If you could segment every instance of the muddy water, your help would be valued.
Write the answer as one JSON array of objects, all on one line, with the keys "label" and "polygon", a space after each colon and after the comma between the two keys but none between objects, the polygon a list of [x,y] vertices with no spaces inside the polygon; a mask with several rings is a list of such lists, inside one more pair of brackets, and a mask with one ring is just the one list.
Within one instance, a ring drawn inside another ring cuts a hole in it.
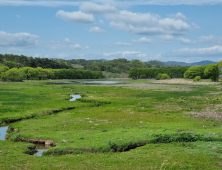
[{"label": "muddy water", "polygon": [[6,132],[8,128],[8,126],[3,126],[5,127],[0,127],[0,140],[5,140],[5,137],[7,133]]},{"label": "muddy water", "polygon": [[72,98],[68,101],[75,101],[75,100],[80,98],[82,97],[78,94],[74,95],[70,95]]},{"label": "muddy water", "polygon": [[33,156],[42,156],[43,153],[47,151],[49,151],[47,150],[53,146],[43,144],[39,144],[37,145],[36,143],[37,152],[33,154],[35,155]]}]

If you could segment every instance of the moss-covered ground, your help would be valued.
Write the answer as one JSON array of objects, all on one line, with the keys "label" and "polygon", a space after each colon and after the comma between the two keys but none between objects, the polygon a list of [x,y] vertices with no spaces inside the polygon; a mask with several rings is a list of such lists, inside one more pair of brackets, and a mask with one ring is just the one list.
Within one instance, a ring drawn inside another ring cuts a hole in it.
[{"label": "moss-covered ground", "polygon": [[[198,115],[211,109],[218,115],[222,115],[222,100],[221,89],[214,84],[210,85],[189,85],[183,84],[171,85],[183,89],[180,91],[173,91],[169,88],[165,89],[137,89],[111,85],[104,86],[96,85],[82,85],[48,84],[47,81],[27,81],[29,82],[9,83],[0,83],[0,122],[3,126],[6,120],[32,116],[34,118],[21,121],[8,125],[18,130],[9,133],[7,136],[10,140],[4,141],[0,141],[0,169],[118,169],[159,169],[222,169],[222,123],[220,119],[193,117],[189,113],[198,113]],[[32,156],[24,153],[30,143],[18,142],[19,138],[52,140],[58,146],[51,148],[41,157]],[[70,94],[81,94],[82,98],[73,102],[69,102]],[[141,80],[139,81],[128,81],[128,83],[152,83],[152,81]],[[52,110],[64,110],[56,113]],[[70,110],[65,110],[71,107],[75,109]]]}]

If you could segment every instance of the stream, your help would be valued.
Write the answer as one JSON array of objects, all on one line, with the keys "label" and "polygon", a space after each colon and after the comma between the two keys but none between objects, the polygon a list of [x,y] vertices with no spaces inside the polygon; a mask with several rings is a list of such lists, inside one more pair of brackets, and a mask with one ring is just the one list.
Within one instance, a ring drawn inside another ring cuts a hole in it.
[{"label": "stream", "polygon": [[[53,147],[53,146],[42,144],[33,144],[36,146],[37,152],[32,155],[37,156],[42,156],[43,153],[47,151],[48,151],[49,148]],[[9,125],[1,127],[0,128],[0,140],[5,140],[6,134],[7,134],[8,126]],[[81,95],[80,94],[76,94],[74,95],[70,95],[72,98],[68,101],[75,101],[77,99],[81,98]]]}]

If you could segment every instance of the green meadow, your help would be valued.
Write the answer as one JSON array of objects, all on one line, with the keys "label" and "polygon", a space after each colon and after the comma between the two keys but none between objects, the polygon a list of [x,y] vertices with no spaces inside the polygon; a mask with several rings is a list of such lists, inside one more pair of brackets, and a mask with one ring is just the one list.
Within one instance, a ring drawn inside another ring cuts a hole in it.
[{"label": "green meadow", "polygon": [[[125,84],[121,85],[88,85],[66,84],[52,84],[56,80],[46,81],[4,82],[0,84],[0,120],[1,126],[6,126],[7,122],[22,118],[24,119],[8,125],[13,131],[8,130],[7,141],[0,141],[0,169],[122,169],[151,169],[155,170],[178,169],[210,169],[222,169],[222,94],[221,85],[209,82],[202,82],[190,84],[171,84],[164,82],[160,84],[153,80],[127,80]],[[19,142],[21,139],[52,140],[56,146],[51,148],[40,157],[25,154],[30,150],[26,147],[34,144],[31,143]],[[75,101],[69,101],[71,94],[81,94],[82,98]]]}]

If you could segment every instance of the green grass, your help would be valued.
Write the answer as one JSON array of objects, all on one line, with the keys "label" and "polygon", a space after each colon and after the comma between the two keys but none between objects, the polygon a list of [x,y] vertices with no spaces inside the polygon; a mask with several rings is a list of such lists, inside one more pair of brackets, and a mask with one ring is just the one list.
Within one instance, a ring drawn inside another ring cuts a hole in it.
[{"label": "green grass", "polygon": [[[168,91],[142,90],[111,86],[77,85],[45,84],[49,81],[29,81],[17,83],[0,83],[0,90],[0,122],[4,122],[6,119],[34,116],[33,119],[24,120],[8,125],[19,130],[7,135],[13,141],[0,141],[0,169],[9,169],[13,167],[20,169],[94,169],[92,168],[101,169],[220,169],[219,163],[222,162],[222,151],[221,142],[222,138],[221,127],[222,123],[219,121],[207,120],[194,118],[184,113],[187,112],[201,112],[209,107],[221,109],[217,106],[222,104],[222,98],[221,94],[217,94],[218,90],[216,86],[210,85],[204,85],[191,87],[193,91]],[[40,139],[51,140],[58,145],[51,149],[42,157],[36,157],[25,154],[26,148],[30,144],[22,142],[11,142],[16,141],[21,137],[29,139]],[[70,94],[82,94],[82,98],[74,102],[68,101]],[[49,110],[63,110],[57,114],[52,114]],[[148,83],[151,81],[140,80],[136,83]],[[65,110],[68,107],[76,107],[72,110]],[[137,144],[141,144],[139,148],[133,149]],[[54,153],[63,155],[59,155],[49,156]],[[214,132],[217,135],[209,135]],[[72,154],[67,155],[70,150]],[[68,142],[61,142],[66,139]]]}]

